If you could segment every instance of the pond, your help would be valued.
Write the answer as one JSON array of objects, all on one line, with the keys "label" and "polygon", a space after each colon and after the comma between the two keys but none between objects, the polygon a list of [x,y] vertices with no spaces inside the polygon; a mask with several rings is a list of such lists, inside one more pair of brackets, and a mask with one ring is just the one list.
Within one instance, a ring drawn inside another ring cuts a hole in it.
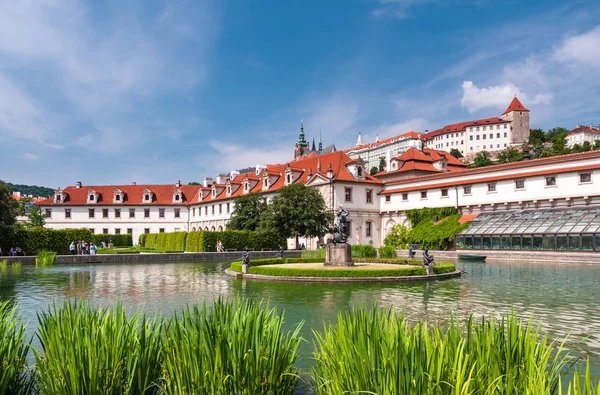
[{"label": "pond", "polygon": [[[245,298],[269,300],[271,305],[285,310],[286,321],[289,327],[301,321],[305,323],[301,334],[310,341],[303,344],[297,365],[305,375],[311,367],[312,329],[322,330],[324,322],[333,322],[340,311],[360,304],[385,306],[404,311],[411,320],[421,319],[433,322],[446,322],[453,312],[463,319],[470,314],[498,316],[512,310],[520,316],[541,322],[542,331],[554,339],[562,339],[569,335],[567,347],[580,355],[590,355],[594,364],[593,376],[600,375],[600,271],[596,265],[548,263],[499,262],[478,263],[460,262],[456,265],[468,272],[463,277],[429,282],[405,283],[332,284],[275,282],[244,280],[229,277],[224,272],[228,262],[196,262],[190,263],[90,265],[58,266],[47,268],[24,266],[18,271],[7,269],[0,272],[0,297],[14,300],[24,321],[29,322],[28,331],[33,334],[37,325],[36,313],[68,298],[86,298],[94,304],[113,306],[118,299],[131,310],[141,308],[151,313],[158,312],[166,316],[186,305],[214,300],[219,297],[232,298],[239,295]],[[300,387],[299,393],[306,392]]]}]

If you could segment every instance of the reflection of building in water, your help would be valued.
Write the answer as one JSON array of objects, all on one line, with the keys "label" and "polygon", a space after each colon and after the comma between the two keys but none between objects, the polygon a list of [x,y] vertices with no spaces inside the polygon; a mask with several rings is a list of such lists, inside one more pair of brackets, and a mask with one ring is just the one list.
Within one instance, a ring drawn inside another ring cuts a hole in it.
[{"label": "reflection of building in water", "polygon": [[137,265],[133,267],[105,266],[96,272],[95,279],[91,286],[96,295],[106,298],[113,299],[126,296],[128,300],[136,302],[144,302],[151,299],[167,296],[177,296],[183,294],[203,294],[226,295],[230,293],[230,279],[215,272],[204,273],[199,265],[193,268],[187,267],[166,267],[162,265]]}]

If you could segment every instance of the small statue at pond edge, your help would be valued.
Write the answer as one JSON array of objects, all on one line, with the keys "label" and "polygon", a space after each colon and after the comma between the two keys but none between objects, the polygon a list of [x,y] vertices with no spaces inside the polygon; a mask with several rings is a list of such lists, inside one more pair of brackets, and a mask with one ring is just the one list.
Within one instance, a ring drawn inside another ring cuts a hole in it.
[{"label": "small statue at pond edge", "polygon": [[434,256],[429,254],[428,249],[427,247],[423,252],[423,266],[425,269],[427,273],[427,275],[433,275],[433,269],[431,265],[434,261]]}]

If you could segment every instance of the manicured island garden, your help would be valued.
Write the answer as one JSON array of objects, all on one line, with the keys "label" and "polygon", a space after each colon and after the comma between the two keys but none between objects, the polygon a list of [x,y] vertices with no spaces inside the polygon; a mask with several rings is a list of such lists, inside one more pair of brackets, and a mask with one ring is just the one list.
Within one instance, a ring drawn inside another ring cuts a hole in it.
[{"label": "manicured island garden", "polygon": [[[317,257],[313,258],[280,258],[252,260],[247,273],[267,276],[306,277],[323,277],[358,278],[383,277],[426,276],[426,271],[422,266],[422,260],[363,258],[357,259],[354,267],[336,267],[324,266],[325,258]],[[433,269],[435,274],[442,274],[455,272],[456,268],[453,263],[445,262],[437,262]],[[242,273],[242,261],[233,261],[230,266],[230,271],[237,273]]]},{"label": "manicured island garden", "polygon": [[[561,346],[539,333],[539,328],[530,321],[523,321],[510,314],[500,320],[471,318],[462,324],[452,318],[445,326],[408,322],[405,317],[388,309],[370,308],[353,308],[338,314],[337,322],[314,330],[312,345],[314,362],[310,376],[301,377],[295,363],[300,345],[307,342],[300,334],[302,321],[285,330],[283,313],[263,303],[237,298],[230,301],[223,300],[185,307],[170,318],[127,313],[120,303],[113,307],[92,307],[86,302],[68,302],[52,306],[38,314],[37,345],[32,345],[14,305],[9,302],[0,303],[0,362],[0,394],[20,394],[39,393],[49,395],[78,394],[94,395],[115,394],[292,394],[301,380],[316,394],[474,394],[548,394],[591,395],[600,393],[600,384],[589,376],[589,361],[583,377],[572,365],[573,360]],[[27,363],[31,353],[36,363]]]}]

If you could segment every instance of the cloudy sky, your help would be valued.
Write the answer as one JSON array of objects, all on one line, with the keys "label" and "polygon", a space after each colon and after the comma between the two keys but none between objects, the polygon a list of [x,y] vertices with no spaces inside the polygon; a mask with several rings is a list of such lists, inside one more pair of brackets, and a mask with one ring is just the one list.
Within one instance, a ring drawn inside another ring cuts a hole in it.
[{"label": "cloudy sky", "polygon": [[353,146],[360,131],[365,141],[410,131],[432,130],[452,122],[500,115],[515,93],[532,112],[532,127],[548,128],[600,122],[600,1],[508,0],[341,0],[324,1],[217,0],[163,1],[0,0],[0,180],[62,188],[79,180],[89,184],[189,182],[236,168],[291,160],[301,118],[309,140],[322,133],[325,145],[334,142],[339,149]]}]

